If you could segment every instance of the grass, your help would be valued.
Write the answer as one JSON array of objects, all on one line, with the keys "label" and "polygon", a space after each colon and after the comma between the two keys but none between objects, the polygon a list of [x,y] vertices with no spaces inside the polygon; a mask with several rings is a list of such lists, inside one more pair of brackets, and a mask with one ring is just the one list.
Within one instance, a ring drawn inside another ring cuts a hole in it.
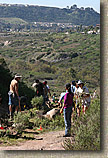
[{"label": "grass", "polygon": [[1,137],[0,140],[0,146],[9,146],[16,145],[21,142],[24,142],[24,139],[22,138],[17,139],[13,138],[5,137]]},{"label": "grass", "polygon": [[27,24],[27,22],[19,18],[0,18],[0,22],[2,22],[6,24],[6,23],[17,24]]}]

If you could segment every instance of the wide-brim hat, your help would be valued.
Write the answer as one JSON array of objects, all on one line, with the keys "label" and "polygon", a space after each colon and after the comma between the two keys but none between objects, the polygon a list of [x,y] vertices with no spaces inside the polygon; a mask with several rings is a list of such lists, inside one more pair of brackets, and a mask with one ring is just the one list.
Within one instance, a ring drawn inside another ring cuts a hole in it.
[{"label": "wide-brim hat", "polygon": [[22,76],[18,74],[17,75],[16,73],[15,78],[21,78]]},{"label": "wide-brim hat", "polygon": [[78,85],[83,84],[84,84],[80,79],[77,83]]}]

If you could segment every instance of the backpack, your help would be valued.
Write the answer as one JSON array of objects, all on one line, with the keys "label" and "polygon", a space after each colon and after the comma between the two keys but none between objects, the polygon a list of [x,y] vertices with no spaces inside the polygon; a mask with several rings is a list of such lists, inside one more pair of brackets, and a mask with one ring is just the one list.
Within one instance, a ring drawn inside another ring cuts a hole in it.
[{"label": "backpack", "polygon": [[44,87],[43,83],[40,82],[39,85],[39,94],[42,95],[43,95],[43,87]]},{"label": "backpack", "polygon": [[36,95],[39,96],[43,95],[43,84],[40,82],[36,84]]},{"label": "backpack", "polygon": [[44,86],[44,97],[47,97],[48,95],[48,90],[47,86]]}]

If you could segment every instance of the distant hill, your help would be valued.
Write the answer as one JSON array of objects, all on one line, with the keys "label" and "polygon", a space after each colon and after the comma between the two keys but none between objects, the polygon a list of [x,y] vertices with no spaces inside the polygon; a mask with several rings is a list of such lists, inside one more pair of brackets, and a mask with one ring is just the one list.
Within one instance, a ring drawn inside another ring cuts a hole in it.
[{"label": "distant hill", "polygon": [[23,20],[19,18],[0,18],[0,23],[4,24],[2,23],[6,24],[8,23],[17,24],[26,24],[28,23]]},{"label": "distant hill", "polygon": [[95,25],[100,23],[100,14],[96,12],[93,8],[86,8],[80,7],[82,8],[77,8],[77,5],[74,5],[69,8],[63,8],[63,9],[52,7],[39,6],[23,5],[15,5],[1,4],[0,7],[0,18],[19,18],[27,22],[52,22],[69,23],[73,23],[73,25],[87,25],[85,26],[92,25],[96,26]]}]

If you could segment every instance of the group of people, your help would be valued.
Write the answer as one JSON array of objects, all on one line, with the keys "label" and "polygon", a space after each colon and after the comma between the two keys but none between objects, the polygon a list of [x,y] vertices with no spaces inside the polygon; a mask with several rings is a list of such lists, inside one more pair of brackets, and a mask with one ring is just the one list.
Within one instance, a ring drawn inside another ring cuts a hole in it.
[{"label": "group of people", "polygon": [[[66,90],[66,91],[61,93],[59,100],[57,102],[56,95],[55,93],[54,93],[51,100],[55,103],[57,103],[62,107],[60,111],[61,113],[64,112],[65,131],[65,133],[64,137],[66,137],[70,136],[71,122],[71,114],[73,118],[73,112],[76,111],[76,116],[79,117],[80,115],[81,109],[81,107],[84,114],[90,105],[91,100],[89,91],[88,89],[81,80],[77,80],[79,81],[72,81],[72,83],[67,83],[65,88]],[[50,92],[48,84],[47,86],[47,81],[45,81],[42,83],[38,80],[36,80],[32,87],[36,88],[36,96],[40,96],[42,95],[44,99],[44,105],[46,100],[47,101],[49,100],[48,95],[48,91],[50,95],[51,98],[51,94]],[[63,105],[62,103],[63,100]]]},{"label": "group of people", "polygon": [[50,89],[47,83],[47,81],[42,82],[44,83],[41,82],[37,79],[36,79],[32,86],[34,89],[35,87],[35,95],[38,97],[43,96],[43,105],[45,105],[45,102],[48,101],[49,101],[48,93],[50,96],[51,97]]},{"label": "group of people", "polygon": [[59,104],[61,104],[63,99],[64,99],[63,105],[61,111],[62,112],[63,110],[64,114],[65,129],[65,133],[64,137],[68,137],[70,136],[71,122],[71,116],[73,113],[75,109],[76,111],[77,116],[80,116],[81,107],[83,110],[84,115],[86,111],[90,105],[91,98],[90,97],[89,91],[88,89],[81,80],[77,81],[72,81],[72,84],[68,83],[67,83],[65,88],[66,90],[66,92],[61,93],[60,99],[59,100]]},{"label": "group of people", "polygon": [[[10,118],[11,120],[12,116],[13,105],[15,109],[15,113],[19,113],[18,112],[19,109],[21,112],[20,99],[18,89],[18,83],[20,80],[22,76],[17,74],[18,75],[15,75],[13,80],[11,81],[10,85],[10,89],[8,93],[9,97],[9,101],[8,106],[9,104],[9,110]],[[51,97],[51,95],[50,90],[48,85],[47,82],[47,81],[42,82],[44,83],[40,82],[37,78],[33,84],[32,87],[35,88],[35,95],[38,97],[43,96],[43,106],[47,100],[48,102],[48,92]]]},{"label": "group of people", "polygon": [[[83,110],[84,115],[86,111],[90,105],[90,100],[91,102],[89,91],[88,89],[81,80],[77,81],[72,81],[72,83],[67,83],[65,87],[66,91],[62,93],[61,94],[58,103],[60,105],[62,105],[61,112],[64,112],[65,131],[65,133],[64,138],[70,136],[71,122],[71,116],[73,113],[75,109],[76,111],[77,116],[80,116],[81,107]],[[12,116],[12,106],[14,105],[16,114],[17,113],[19,108],[21,112],[20,101],[20,99],[18,91],[18,83],[22,76],[18,75],[15,75],[14,79],[11,81],[10,85],[10,89],[8,93],[9,97],[9,105],[10,119]],[[47,81],[41,82],[37,79],[33,84],[32,87],[35,88],[35,92],[37,97],[43,96],[43,104],[44,106],[45,102],[49,100],[48,97],[48,92],[51,97],[50,89],[47,83]],[[54,95],[52,99],[55,103],[55,98],[56,94],[54,92]],[[62,100],[64,100],[63,102],[63,106],[62,104]]]}]

